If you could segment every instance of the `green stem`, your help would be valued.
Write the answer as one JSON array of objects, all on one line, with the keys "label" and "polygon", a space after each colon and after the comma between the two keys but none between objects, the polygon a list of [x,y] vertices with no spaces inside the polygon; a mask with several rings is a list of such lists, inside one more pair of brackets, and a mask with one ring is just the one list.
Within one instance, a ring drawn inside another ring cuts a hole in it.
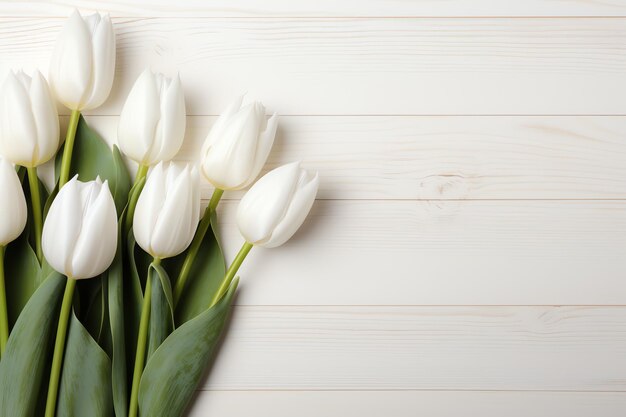
[{"label": "green stem", "polygon": [[222,189],[215,189],[209,204],[206,209],[186,256],[182,267],[175,285],[173,297],[174,299],[174,307],[178,304],[183,292],[197,254],[210,225],[212,214],[216,209],[219,202],[224,192]]},{"label": "green stem", "polygon": [[[125,233],[128,233],[132,227],[134,215],[135,210],[140,193],[141,192],[136,192],[129,197],[131,197],[128,203],[128,207],[126,211],[124,229]],[[138,168],[134,183],[132,189],[137,186],[137,184],[144,180],[147,174],[149,167],[148,165],[141,164]]]},{"label": "green stem", "polygon": [[5,283],[4,258],[5,252],[5,247],[1,245],[0,250],[0,355],[4,355],[4,353],[8,338],[9,334],[8,314],[7,305]]},{"label": "green stem", "polygon": [[72,155],[77,127],[80,117],[80,111],[76,110],[72,110],[70,118],[65,142],[59,179],[59,189],[66,184],[69,179],[71,165]]},{"label": "green stem", "polygon": [[[138,338],[134,367],[129,413],[129,417],[137,417],[138,413],[138,395],[140,382],[144,366],[149,327],[151,304],[151,279],[147,279],[142,306]],[[161,260],[155,257],[152,264],[159,265]]]},{"label": "green stem", "polygon": [[212,307],[218,303],[219,301],[227,291],[235,275],[238,270],[253,246],[251,243],[245,242],[229,268],[226,273],[220,287],[211,302],[210,307]]},{"label": "green stem", "polygon": [[43,258],[42,247],[41,243],[43,222],[40,190],[36,167],[31,168],[27,168],[31,197],[33,216],[33,222],[35,230],[35,240],[36,254],[39,261],[41,263]]},{"label": "green stem", "polygon": [[69,317],[71,310],[74,291],[77,281],[68,276],[58,324],[54,351],[49,383],[45,414],[45,417],[54,417],[56,411],[56,407],[59,383],[62,367],[66,339],[68,322]]},{"label": "green stem", "polygon": [[144,178],[145,178],[147,174],[149,169],[149,165],[144,164],[140,164],[137,171],[135,179],[134,184],[136,184]]}]

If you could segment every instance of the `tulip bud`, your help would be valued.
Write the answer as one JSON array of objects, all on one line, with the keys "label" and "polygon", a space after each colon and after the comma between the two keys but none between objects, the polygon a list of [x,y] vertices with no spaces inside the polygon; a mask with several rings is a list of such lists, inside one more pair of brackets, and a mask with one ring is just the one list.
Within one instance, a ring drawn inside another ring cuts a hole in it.
[{"label": "tulip bud", "polygon": [[52,98],[46,81],[38,71],[34,73],[32,79],[23,72],[9,73],[0,90],[0,154],[13,163],[31,168],[41,165],[51,159],[58,149],[60,142],[59,122],[55,103]]},{"label": "tulip bud", "polygon": [[204,143],[201,152],[202,171],[207,180],[213,184],[216,188],[224,190],[237,190],[245,188],[255,180],[266,161],[274,141],[278,118],[276,114],[266,121],[264,106],[259,102],[254,102],[241,107],[243,97],[239,97],[216,121]]},{"label": "tulip bud", "polygon": [[178,76],[172,79],[165,78],[162,74],[154,74],[149,70],[145,70],[139,77],[130,92],[121,112],[118,129],[118,141],[121,151],[138,163],[149,166],[162,161],[168,161],[176,155],[182,146],[185,131],[186,115],[184,97],[181,83]]},{"label": "tulip bud", "polygon": [[69,109],[81,111],[98,107],[107,99],[112,86],[115,67],[115,36],[112,24],[108,14],[102,15],[97,13],[83,18],[76,9],[65,24],[59,36],[51,59],[50,72],[50,80],[51,86],[57,98]]},{"label": "tulip bud", "polygon": [[5,246],[17,238],[22,232],[26,224],[27,218],[27,207],[21,184],[16,172],[12,164],[4,159],[0,158],[0,213],[2,213],[0,217],[0,247]]},{"label": "tulip bud", "polygon": [[302,224],[307,216],[314,202],[317,193],[319,182],[318,175],[310,176],[305,169],[300,168],[300,163],[296,162],[281,166],[271,171],[257,181],[242,199],[238,207],[237,216],[237,223],[240,231],[246,241],[254,245],[270,248],[280,246],[292,237]]},{"label": "tulip bud", "polygon": [[179,165],[171,163],[165,169],[163,163],[159,163],[151,172],[136,205],[133,227],[135,239],[141,248],[154,257],[162,259],[175,256],[183,252],[191,243],[198,225],[200,210],[200,188],[197,168],[186,166],[184,168]]},{"label": "tulip bud", "polygon": [[106,181],[102,183],[99,178],[94,181],[86,182],[79,182],[76,176],[62,187],[50,208],[43,229],[42,244],[45,257],[49,263],[56,271],[74,279],[92,278],[104,272],[113,261],[117,247],[117,216],[114,201]]}]

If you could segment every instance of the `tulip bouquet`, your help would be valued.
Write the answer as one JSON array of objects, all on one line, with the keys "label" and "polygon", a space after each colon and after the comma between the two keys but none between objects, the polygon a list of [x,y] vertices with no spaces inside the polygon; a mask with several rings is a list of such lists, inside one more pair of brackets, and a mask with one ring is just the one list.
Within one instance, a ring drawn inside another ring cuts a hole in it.
[{"label": "tulip bouquet", "polygon": [[[255,182],[272,148],[277,127],[277,115],[267,118],[261,102],[243,104],[243,98],[236,99],[217,120],[205,140],[196,165],[171,162],[182,146],[185,131],[186,109],[181,81],[148,71],[141,74],[129,93],[119,118],[117,145],[110,149],[80,114],[104,103],[112,87],[115,64],[115,34],[109,17],[97,14],[84,18],[76,11],[64,26],[53,53],[48,84],[41,74],[10,73],[0,88],[0,326],[0,417],[62,416],[91,417],[175,417],[183,414],[215,353],[238,283],[237,272],[253,246],[276,247],[286,242],[304,222],[317,194],[318,179],[293,162],[273,170],[257,181],[239,202],[236,219],[245,243],[228,268],[215,233],[216,209],[225,190],[243,190]],[[71,110],[65,141],[61,142],[56,100]],[[200,182],[206,180],[215,187],[207,208],[201,212]],[[39,179],[38,166],[53,166],[54,176],[48,187]],[[132,182],[126,164],[136,165],[136,176]]]}]

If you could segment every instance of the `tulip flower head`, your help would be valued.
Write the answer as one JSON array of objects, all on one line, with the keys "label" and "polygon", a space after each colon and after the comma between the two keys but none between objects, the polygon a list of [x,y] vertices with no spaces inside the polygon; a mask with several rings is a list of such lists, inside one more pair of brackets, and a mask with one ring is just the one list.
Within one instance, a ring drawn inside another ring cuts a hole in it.
[{"label": "tulip flower head", "polygon": [[162,161],[169,161],[177,154],[182,145],[185,131],[186,119],[186,112],[182,85],[178,76],[172,79],[167,78],[160,74],[154,74],[149,70],[145,70],[139,77],[130,92],[121,112],[118,129],[118,141],[121,151],[138,163],[149,166]]},{"label": "tulip flower head", "polygon": [[183,252],[190,244],[194,236],[198,224],[200,212],[200,186],[197,168],[170,163],[166,168],[163,163],[159,163],[151,172],[137,202],[134,217],[133,229],[135,238],[140,247],[155,258],[163,259],[175,256]]},{"label": "tulip flower head", "polygon": [[274,169],[258,180],[244,196],[239,204],[237,214],[237,223],[240,231],[246,241],[254,245],[269,248],[280,246],[290,239],[300,227],[306,218],[314,202],[319,184],[319,178],[317,174],[311,175],[305,170],[301,168],[299,163],[295,162]]},{"label": "tulip flower head", "polygon": [[277,128],[277,117],[276,113],[267,121],[264,106],[259,102],[253,102],[242,107],[243,96],[234,101],[215,123],[204,143],[201,152],[202,171],[207,180],[220,190],[239,190],[247,187],[256,179],[267,159],[273,144]]},{"label": "tulip flower head", "polygon": [[92,278],[104,272],[113,261],[117,247],[117,215],[114,201],[106,181],[102,183],[99,178],[94,181],[82,182],[75,177],[62,187],[50,208],[43,229],[42,245],[45,257],[49,263],[56,271],[74,279]]},{"label": "tulip flower head", "polygon": [[15,73],[10,71],[0,90],[0,155],[15,164],[31,168],[41,165],[51,159],[57,151],[60,144],[60,137],[58,116],[55,103],[49,90],[47,82],[38,71],[34,72],[32,79],[22,71]]},{"label": "tulip flower head", "polygon": [[115,64],[115,36],[112,24],[108,14],[102,15],[97,13],[83,18],[76,9],[65,24],[59,36],[51,59],[50,74],[51,86],[57,98],[68,108],[79,111],[96,108],[106,100],[111,90],[114,76]]},{"label": "tulip flower head", "polygon": [[25,227],[27,220],[27,208],[26,201],[19,178],[12,164],[4,159],[0,158],[0,213],[2,213],[0,217],[0,247],[6,245],[19,237]]}]

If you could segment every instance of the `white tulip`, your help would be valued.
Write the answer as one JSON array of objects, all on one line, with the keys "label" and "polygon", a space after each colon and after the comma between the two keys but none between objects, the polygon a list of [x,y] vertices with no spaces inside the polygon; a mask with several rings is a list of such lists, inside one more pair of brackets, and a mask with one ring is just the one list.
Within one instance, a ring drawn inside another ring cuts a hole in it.
[{"label": "white tulip", "polygon": [[59,191],[50,208],[43,229],[42,245],[45,257],[49,263],[56,271],[74,279],[92,278],[104,272],[113,261],[117,247],[117,216],[114,201],[106,181],[102,183],[99,178],[94,181],[86,182],[79,182],[76,176]]},{"label": "white tulip", "polygon": [[162,161],[167,161],[173,158],[179,151],[183,143],[186,121],[186,112],[182,85],[178,76],[172,79],[168,79],[161,74],[154,74],[149,70],[145,70],[139,77],[130,92],[124,105],[120,116],[118,130],[118,141],[121,151],[139,164],[150,166]]},{"label": "white tulip", "polygon": [[57,98],[68,108],[79,111],[96,108],[106,100],[111,90],[114,76],[115,64],[115,36],[112,24],[108,14],[102,15],[97,13],[83,18],[76,9],[65,24],[59,36],[51,59],[50,72],[50,80],[51,86]]},{"label": "white tulip", "polygon": [[3,157],[16,164],[31,168],[38,166],[48,161],[54,156],[60,145],[60,136],[58,116],[55,103],[52,98],[46,81],[38,70],[34,73],[32,79],[22,71],[16,73],[10,72],[0,89],[0,153]]},{"label": "white tulip", "polygon": [[0,213],[3,213],[0,217],[0,247],[5,246],[20,236],[27,222],[27,208],[26,201],[20,181],[12,164],[4,159],[0,158]]},{"label": "white tulip", "polygon": [[273,144],[277,128],[277,122],[278,118],[276,114],[266,121],[265,108],[260,102],[253,102],[242,107],[243,97],[238,97],[216,121],[204,143],[201,152],[202,171],[207,180],[213,184],[216,188],[224,190],[237,190],[245,188],[256,179],[267,159]]},{"label": "white tulip", "polygon": [[183,166],[171,163],[165,169],[162,163],[158,163],[150,174],[139,198],[135,210],[133,227],[135,239],[141,248],[155,258],[163,259],[175,256],[183,252],[190,244],[194,236],[198,224],[200,212],[200,188],[198,171],[195,167]]},{"label": "white tulip", "polygon": [[319,178],[317,174],[313,176],[300,167],[299,161],[282,166],[271,171],[257,181],[242,199],[238,207],[237,216],[237,224],[242,235],[250,244],[270,248],[280,246],[292,237],[302,224],[307,216],[314,202],[319,184]]}]

